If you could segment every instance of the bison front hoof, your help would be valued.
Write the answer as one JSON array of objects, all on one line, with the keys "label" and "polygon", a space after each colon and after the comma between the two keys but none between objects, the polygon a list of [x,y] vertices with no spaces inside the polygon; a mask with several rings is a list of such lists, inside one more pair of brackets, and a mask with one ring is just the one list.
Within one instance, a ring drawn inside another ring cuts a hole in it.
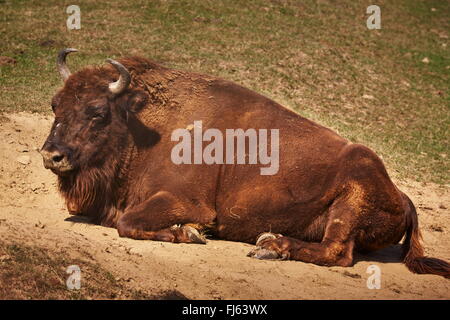
[{"label": "bison front hoof", "polygon": [[250,257],[263,260],[279,260],[283,258],[276,252],[277,251],[261,248],[261,247],[257,247],[248,253],[247,256]]},{"label": "bison front hoof", "polygon": [[187,239],[189,241],[185,241],[187,242],[199,244],[206,244],[207,240],[206,241],[206,237],[199,233],[197,229],[196,229],[191,226],[185,225],[181,227],[183,234]]}]

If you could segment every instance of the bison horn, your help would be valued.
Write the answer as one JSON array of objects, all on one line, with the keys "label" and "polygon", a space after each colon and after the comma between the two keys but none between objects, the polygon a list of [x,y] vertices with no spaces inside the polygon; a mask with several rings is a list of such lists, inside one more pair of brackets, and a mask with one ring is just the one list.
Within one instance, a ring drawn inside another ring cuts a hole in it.
[{"label": "bison horn", "polygon": [[125,90],[129,85],[131,81],[131,76],[128,70],[120,63],[112,59],[107,59],[106,61],[113,65],[115,69],[119,72],[120,76],[118,80],[109,84],[109,89],[112,93],[116,95],[119,94]]},{"label": "bison horn", "polygon": [[64,82],[65,81],[66,81],[69,76],[72,74],[66,65],[66,57],[69,53],[73,52],[77,52],[79,50],[72,48],[65,48],[59,52],[57,59],[57,67],[60,74]]}]

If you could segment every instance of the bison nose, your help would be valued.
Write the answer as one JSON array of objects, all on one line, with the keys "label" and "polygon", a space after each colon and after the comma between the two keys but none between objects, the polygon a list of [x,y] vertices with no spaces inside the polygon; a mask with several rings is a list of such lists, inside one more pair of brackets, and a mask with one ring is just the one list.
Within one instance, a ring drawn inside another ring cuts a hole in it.
[{"label": "bison nose", "polygon": [[57,150],[52,156],[52,161],[55,163],[61,162],[64,158],[65,156],[59,152]]},{"label": "bison nose", "polygon": [[45,168],[50,169],[58,166],[58,162],[59,164],[65,157],[63,153],[57,150],[49,151],[42,149],[40,152],[43,158]]},{"label": "bison nose", "polygon": [[43,158],[44,166],[47,169],[53,169],[59,171],[66,171],[71,169],[71,167],[68,161],[67,157],[66,153],[65,155],[62,151],[57,150],[47,151],[49,150],[42,149],[40,152]]}]

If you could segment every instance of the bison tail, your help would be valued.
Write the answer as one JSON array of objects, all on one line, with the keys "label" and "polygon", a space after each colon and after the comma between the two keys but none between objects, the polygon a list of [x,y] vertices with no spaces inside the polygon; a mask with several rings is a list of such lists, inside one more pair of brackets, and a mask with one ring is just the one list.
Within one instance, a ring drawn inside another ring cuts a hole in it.
[{"label": "bison tail", "polygon": [[450,278],[450,264],[443,260],[424,256],[424,249],[420,242],[422,238],[418,224],[418,216],[414,205],[410,199],[405,195],[408,205],[406,212],[406,236],[402,246],[403,246],[404,263],[411,272],[419,274],[433,274],[442,276],[446,278]]}]

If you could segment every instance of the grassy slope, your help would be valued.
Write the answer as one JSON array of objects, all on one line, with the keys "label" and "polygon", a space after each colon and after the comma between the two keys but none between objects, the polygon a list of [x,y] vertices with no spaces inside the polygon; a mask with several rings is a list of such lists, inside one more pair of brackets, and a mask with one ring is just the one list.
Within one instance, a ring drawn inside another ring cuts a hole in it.
[{"label": "grassy slope", "polygon": [[[366,29],[366,8],[372,1],[304,1],[274,0],[270,1],[210,0],[163,1],[130,0],[126,1],[77,1],[81,8],[82,29],[68,32],[65,25],[67,1],[34,1],[0,0],[0,55],[14,57],[17,65],[0,67],[0,110],[9,112],[21,110],[49,112],[49,100],[61,82],[53,64],[58,49],[67,46],[79,48],[81,52],[70,57],[70,66],[74,70],[88,64],[102,63],[105,58],[131,54],[145,55],[173,67],[221,76],[258,91],[316,121],[334,129],[354,142],[364,143],[381,155],[394,175],[441,183],[449,182],[449,149],[450,105],[449,90],[450,58],[449,50],[450,2],[438,0],[414,0],[378,1],[382,11],[382,30]],[[421,62],[424,57],[430,59],[428,64]]]},{"label": "grassy slope", "polygon": [[[0,300],[35,299],[129,299],[152,299],[161,300],[186,299],[179,291],[169,291],[153,294],[129,288],[116,278],[111,273],[92,261],[88,254],[84,253],[84,257],[75,259],[68,257],[66,253],[60,252],[50,252],[45,248],[14,243],[10,243],[0,240]],[[69,275],[66,271],[69,265],[76,265],[80,268],[81,284],[79,290],[68,290],[66,284]]]}]

